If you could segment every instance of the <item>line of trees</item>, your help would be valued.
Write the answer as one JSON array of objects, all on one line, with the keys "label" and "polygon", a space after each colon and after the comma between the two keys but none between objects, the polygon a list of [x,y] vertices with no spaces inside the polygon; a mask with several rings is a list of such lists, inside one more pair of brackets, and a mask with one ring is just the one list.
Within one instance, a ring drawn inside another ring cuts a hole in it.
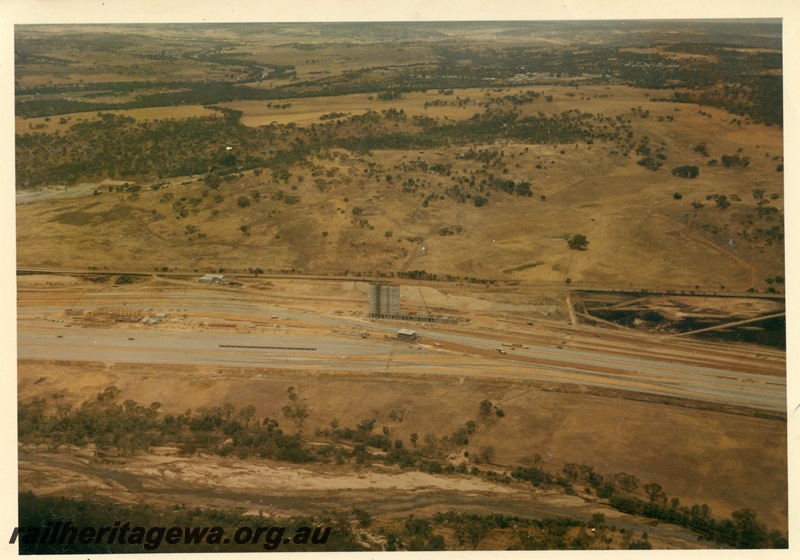
[{"label": "line of trees", "polygon": [[561,471],[563,476],[555,475],[536,466],[518,467],[510,474],[516,479],[530,482],[533,486],[542,487],[554,484],[562,486],[568,494],[576,493],[572,485],[580,483],[592,488],[598,497],[609,500],[609,505],[620,511],[682,526],[697,532],[705,539],[739,548],[788,548],[788,539],[778,530],[769,531],[765,525],[756,520],[756,512],[748,507],[734,512],[731,519],[719,519],[712,516],[710,508],[705,504],[688,507],[681,506],[678,498],[669,499],[660,484],[651,482],[641,486],[648,499],[637,498],[633,493],[639,486],[639,479],[634,475],[622,472],[607,476],[597,473],[591,465],[567,463]]},{"label": "line of trees", "polygon": [[[638,478],[627,473],[606,476],[596,472],[591,465],[567,463],[560,473],[552,473],[536,465],[516,467],[509,475],[489,469],[494,457],[494,447],[485,444],[477,450],[466,451],[474,434],[506,418],[502,408],[486,398],[477,405],[475,418],[446,436],[412,434],[408,442],[392,437],[392,429],[384,425],[379,431],[376,418],[366,418],[353,428],[340,426],[336,419],[326,428],[315,427],[314,434],[322,445],[310,445],[303,434],[304,424],[309,415],[308,406],[294,387],[287,388],[287,401],[282,410],[284,417],[295,426],[291,433],[284,431],[276,419],[259,418],[253,405],[237,408],[228,401],[221,406],[202,407],[179,414],[159,415],[159,402],[144,406],[131,399],[121,401],[118,387],[111,386],[74,409],[61,394],[54,394],[49,402],[41,398],[18,403],[18,434],[22,443],[46,444],[53,448],[63,445],[95,445],[100,452],[130,454],[146,451],[154,445],[176,445],[181,454],[208,453],[241,458],[260,457],[295,463],[328,462],[368,465],[376,461],[430,473],[479,476],[496,483],[508,484],[515,480],[526,481],[537,487],[551,488],[560,487],[569,494],[577,494],[574,485],[581,483],[621,511],[681,525],[698,532],[705,538],[739,548],[786,547],[788,540],[778,531],[770,531],[756,520],[756,513],[748,508],[735,512],[732,520],[713,519],[707,506],[681,507],[677,497],[669,500],[659,483],[647,483],[642,487],[649,501],[633,495],[639,484]],[[464,457],[458,464],[448,459],[454,452]]]}]

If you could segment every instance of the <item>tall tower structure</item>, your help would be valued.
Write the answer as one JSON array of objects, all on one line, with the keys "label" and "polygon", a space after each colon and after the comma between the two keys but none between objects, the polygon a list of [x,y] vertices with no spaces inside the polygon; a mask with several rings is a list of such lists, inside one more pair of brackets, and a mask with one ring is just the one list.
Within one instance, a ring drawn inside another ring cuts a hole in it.
[{"label": "tall tower structure", "polygon": [[384,285],[377,284],[370,286],[369,292],[369,315],[400,315],[400,286]]}]

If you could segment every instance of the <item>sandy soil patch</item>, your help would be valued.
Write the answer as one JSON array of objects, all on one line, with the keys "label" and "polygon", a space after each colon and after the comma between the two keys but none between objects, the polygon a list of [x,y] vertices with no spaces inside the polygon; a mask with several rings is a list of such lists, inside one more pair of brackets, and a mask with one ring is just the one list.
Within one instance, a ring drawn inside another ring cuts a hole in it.
[{"label": "sandy soil patch", "polygon": [[22,275],[17,277],[17,285],[21,287],[60,286],[73,286],[82,284],[82,280],[72,276],[54,275],[47,275],[36,274],[32,275]]}]

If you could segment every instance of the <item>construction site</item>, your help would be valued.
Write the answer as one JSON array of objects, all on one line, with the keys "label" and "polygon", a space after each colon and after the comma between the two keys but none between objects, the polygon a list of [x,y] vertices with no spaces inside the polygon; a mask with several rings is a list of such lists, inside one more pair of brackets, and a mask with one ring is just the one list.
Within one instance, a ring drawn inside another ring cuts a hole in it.
[{"label": "construction site", "polygon": [[[430,314],[421,291],[419,293],[426,311],[419,314],[402,313],[400,305],[400,286],[392,285],[374,284],[369,287],[369,312],[368,317],[376,319],[387,319],[403,321],[413,321],[427,323],[455,324],[459,321],[459,317]],[[411,286],[406,289],[413,289]]]}]

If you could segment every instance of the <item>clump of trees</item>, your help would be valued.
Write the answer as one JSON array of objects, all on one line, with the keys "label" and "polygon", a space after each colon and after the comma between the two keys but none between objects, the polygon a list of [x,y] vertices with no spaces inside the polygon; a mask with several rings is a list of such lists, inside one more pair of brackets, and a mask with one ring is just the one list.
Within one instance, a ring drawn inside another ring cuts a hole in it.
[{"label": "clump of trees", "polygon": [[308,408],[298,403],[298,395],[294,387],[290,386],[287,390],[287,395],[292,404],[285,405],[282,409],[284,416],[295,423],[298,434],[302,431],[303,424],[308,416]]},{"label": "clump of trees", "polygon": [[671,173],[675,176],[682,178],[695,179],[699,174],[699,169],[697,166],[686,165],[678,167],[672,169]]},{"label": "clump of trees", "polygon": [[649,170],[656,171],[661,168],[663,164],[651,157],[647,156],[637,161],[637,164],[644,167]]},{"label": "clump of trees", "polygon": [[709,157],[709,153],[707,149],[707,146],[705,142],[699,142],[694,148],[695,152],[700,154],[704,157]]},{"label": "clump of trees", "polygon": [[377,93],[377,99],[380,101],[386,101],[397,100],[402,98],[402,93],[398,91],[383,91]]},{"label": "clump of trees", "polygon": [[589,242],[586,236],[582,234],[576,234],[569,237],[568,242],[568,247],[573,250],[586,251],[588,248]]},{"label": "clump of trees", "polygon": [[737,167],[746,168],[749,164],[749,157],[742,157],[737,154],[732,155],[722,155],[720,159],[722,166],[726,168]]}]

